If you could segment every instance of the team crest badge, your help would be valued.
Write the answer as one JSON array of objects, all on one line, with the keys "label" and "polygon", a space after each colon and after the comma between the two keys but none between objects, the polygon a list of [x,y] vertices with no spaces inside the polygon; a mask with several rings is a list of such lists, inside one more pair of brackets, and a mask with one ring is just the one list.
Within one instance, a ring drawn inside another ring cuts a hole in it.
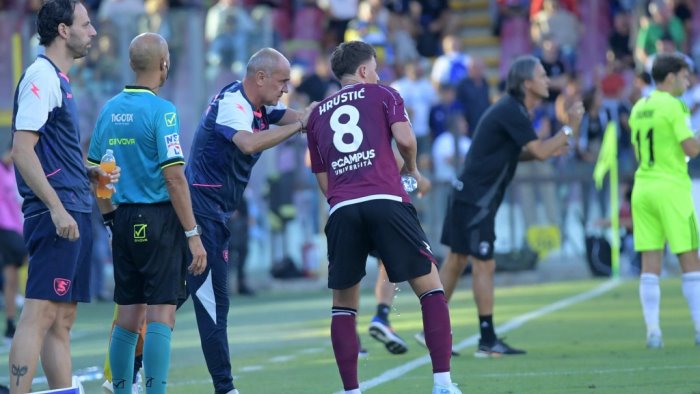
[{"label": "team crest badge", "polygon": [[490,247],[488,242],[484,241],[482,241],[479,245],[479,254],[483,256],[488,254],[489,252]]},{"label": "team crest badge", "polygon": [[227,250],[223,250],[222,255],[225,262],[228,262],[229,258],[229,251]]},{"label": "team crest badge", "polygon": [[59,278],[55,278],[54,281],[54,289],[55,293],[59,296],[63,296],[68,293],[69,289],[70,289],[71,281],[67,279]]}]

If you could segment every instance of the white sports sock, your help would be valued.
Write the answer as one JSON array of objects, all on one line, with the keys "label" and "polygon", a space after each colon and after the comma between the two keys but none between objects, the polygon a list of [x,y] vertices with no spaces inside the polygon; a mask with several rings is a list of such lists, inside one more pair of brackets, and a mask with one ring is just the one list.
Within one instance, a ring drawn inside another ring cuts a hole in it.
[{"label": "white sports sock", "polygon": [[361,392],[359,388],[356,389],[351,390],[347,390],[343,392],[346,394],[361,394]]},{"label": "white sports sock", "polygon": [[643,273],[640,277],[640,284],[639,291],[642,308],[647,331],[647,336],[654,334],[661,335],[660,322],[659,324],[660,304],[661,295],[659,283],[659,275],[648,273]]},{"label": "white sports sock", "polygon": [[450,372],[443,372],[439,373],[434,373],[434,384],[439,386],[448,387],[452,385],[451,376]]},{"label": "white sports sock", "polygon": [[690,272],[682,274],[682,291],[687,301],[695,329],[695,334],[700,336],[700,272]]}]

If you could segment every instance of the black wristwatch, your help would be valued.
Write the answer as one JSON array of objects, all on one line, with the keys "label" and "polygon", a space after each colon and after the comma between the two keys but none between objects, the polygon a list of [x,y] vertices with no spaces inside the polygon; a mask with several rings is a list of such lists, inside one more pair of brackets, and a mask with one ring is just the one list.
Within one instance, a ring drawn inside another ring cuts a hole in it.
[{"label": "black wristwatch", "polygon": [[192,230],[186,231],[185,232],[186,237],[189,238],[196,236],[200,236],[202,233],[201,227],[199,225],[195,225],[195,226]]},{"label": "black wristwatch", "polygon": [[102,215],[103,219],[103,224],[111,230],[112,230],[114,225],[115,211],[112,211]]}]

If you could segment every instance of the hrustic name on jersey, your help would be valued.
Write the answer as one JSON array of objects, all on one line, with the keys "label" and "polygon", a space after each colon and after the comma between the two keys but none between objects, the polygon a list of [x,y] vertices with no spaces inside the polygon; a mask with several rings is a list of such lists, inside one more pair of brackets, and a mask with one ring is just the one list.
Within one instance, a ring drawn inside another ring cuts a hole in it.
[{"label": "hrustic name on jersey", "polygon": [[359,99],[365,99],[365,90],[363,87],[362,89],[355,91],[344,92],[336,95],[333,99],[330,99],[318,108],[318,114],[321,115],[325,112],[340,104]]}]

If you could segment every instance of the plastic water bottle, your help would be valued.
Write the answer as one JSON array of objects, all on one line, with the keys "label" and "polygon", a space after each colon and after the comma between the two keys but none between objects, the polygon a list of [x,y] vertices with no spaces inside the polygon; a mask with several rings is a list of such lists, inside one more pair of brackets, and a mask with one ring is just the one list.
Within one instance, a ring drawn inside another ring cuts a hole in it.
[{"label": "plastic water bottle", "polygon": [[417,181],[413,176],[409,175],[403,175],[401,178],[402,183],[403,187],[406,192],[410,193],[416,190],[418,186]]},{"label": "plastic water bottle", "polygon": [[[98,185],[97,190],[97,197],[99,198],[106,199],[111,198],[114,191],[114,188],[110,181],[110,176],[100,176]],[[116,166],[116,162],[115,158],[111,149],[107,149],[104,155],[101,159],[100,166],[101,169],[108,174],[115,170]]]}]

